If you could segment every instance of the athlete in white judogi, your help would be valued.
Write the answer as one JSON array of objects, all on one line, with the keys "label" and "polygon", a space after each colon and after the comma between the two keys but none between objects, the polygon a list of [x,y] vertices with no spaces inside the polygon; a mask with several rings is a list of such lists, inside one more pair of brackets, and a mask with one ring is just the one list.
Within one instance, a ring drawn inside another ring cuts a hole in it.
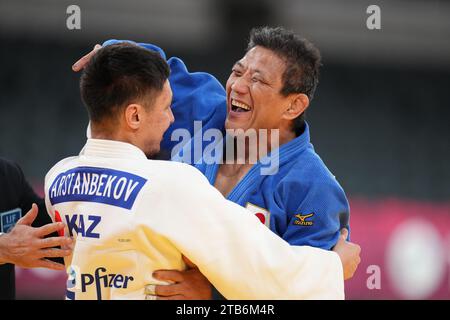
[{"label": "athlete in white judogi", "polygon": [[268,229],[257,218],[238,205],[226,200],[196,168],[176,162],[147,160],[147,156],[157,153],[164,132],[174,119],[170,109],[172,95],[168,81],[168,68],[166,62],[156,53],[131,45],[113,45],[100,49],[83,73],[80,86],[83,100],[89,112],[93,139],[89,138],[80,155],[62,160],[49,171],[45,180],[45,195],[48,212],[55,221],[64,221],[67,225],[65,233],[76,238],[73,254],[65,260],[68,270],[67,299],[145,299],[145,284],[157,282],[152,277],[152,271],[162,269],[185,269],[182,254],[190,259],[219,291],[228,299],[344,299],[344,285],[341,258],[334,252],[308,247],[291,246]]}]

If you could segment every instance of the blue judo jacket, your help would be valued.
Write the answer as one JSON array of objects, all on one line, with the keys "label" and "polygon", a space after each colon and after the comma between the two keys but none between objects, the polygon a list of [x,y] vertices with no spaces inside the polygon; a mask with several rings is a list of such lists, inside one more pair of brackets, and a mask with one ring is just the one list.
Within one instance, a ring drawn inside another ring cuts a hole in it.
[{"label": "blue judo jacket", "polygon": [[[349,228],[349,205],[343,189],[315,151],[310,141],[309,126],[307,122],[304,131],[301,135],[272,152],[266,157],[277,156],[278,167],[275,174],[261,174],[261,170],[267,162],[262,159],[256,164],[251,169],[227,196],[229,200],[247,208],[250,213],[254,214],[274,232],[292,245],[306,245],[326,249],[332,249],[338,239],[341,228]],[[214,185],[219,164],[204,162],[203,153],[186,157],[186,152],[193,152],[194,138],[210,129],[216,129],[223,133],[226,116],[226,92],[218,80],[210,74],[202,72],[190,73],[181,59],[174,57],[167,59],[163,49],[151,44],[136,43],[144,48],[158,52],[169,64],[171,71],[169,79],[173,93],[172,110],[176,121],[165,133],[161,147],[172,154],[174,160],[189,159],[188,163],[194,165],[206,176],[210,183]],[[187,129],[189,133],[188,137],[176,134],[179,128]],[[109,40],[103,44],[107,45],[122,42],[118,40]],[[203,152],[210,142],[200,141]],[[212,144],[221,142],[216,140]]]}]

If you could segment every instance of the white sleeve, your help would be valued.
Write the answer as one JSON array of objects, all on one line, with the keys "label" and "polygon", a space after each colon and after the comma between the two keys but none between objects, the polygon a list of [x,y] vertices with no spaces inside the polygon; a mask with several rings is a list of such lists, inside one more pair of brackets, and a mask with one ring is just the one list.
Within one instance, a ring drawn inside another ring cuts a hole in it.
[{"label": "white sleeve", "polygon": [[[192,168],[188,177],[175,172],[178,177],[166,191],[159,194],[155,209],[167,202],[171,202],[170,211],[162,215],[163,207],[149,218],[157,220],[158,228],[180,251],[198,266],[200,270],[219,291],[228,299],[344,299],[343,268],[339,257],[335,252],[304,246],[291,246],[261,223],[256,216],[250,214],[242,207],[225,199],[196,169]],[[197,171],[193,175],[192,170]]]}]

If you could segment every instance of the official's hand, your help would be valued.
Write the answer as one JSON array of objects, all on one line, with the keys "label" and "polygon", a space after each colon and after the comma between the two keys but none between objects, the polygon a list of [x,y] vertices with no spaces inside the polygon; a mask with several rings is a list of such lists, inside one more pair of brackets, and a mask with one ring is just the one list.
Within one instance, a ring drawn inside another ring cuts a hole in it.
[{"label": "official's hand", "polygon": [[76,72],[77,72],[83,69],[94,55],[95,55],[98,50],[102,48],[102,46],[98,44],[96,44],[93,49],[92,51],[85,55],[81,58],[72,66],[72,70]]},{"label": "official's hand", "polygon": [[72,246],[72,239],[68,237],[56,237],[44,238],[45,236],[64,228],[64,223],[60,222],[48,224],[38,228],[30,227],[38,213],[38,207],[35,203],[25,216],[20,219],[10,232],[0,236],[0,262],[5,263],[11,263],[24,268],[46,268],[56,270],[65,270],[65,265],[51,261],[45,258],[62,257],[70,255],[71,249],[62,249],[52,248],[59,246],[67,248]]},{"label": "official's hand", "polygon": [[183,256],[183,259],[189,268],[185,271],[169,270],[158,270],[153,273],[153,277],[158,280],[167,281],[173,283],[168,285],[147,285],[145,289],[146,299],[151,300],[207,300],[212,298],[212,287],[208,280],[204,277],[196,266],[187,258]]},{"label": "official's hand", "polygon": [[348,234],[348,230],[344,228],[341,230],[341,234],[338,241],[332,250],[339,255],[343,266],[344,274],[344,280],[348,280],[348,279],[352,278],[357,269],[359,264],[361,261],[360,255],[361,249],[359,245],[346,241]]}]

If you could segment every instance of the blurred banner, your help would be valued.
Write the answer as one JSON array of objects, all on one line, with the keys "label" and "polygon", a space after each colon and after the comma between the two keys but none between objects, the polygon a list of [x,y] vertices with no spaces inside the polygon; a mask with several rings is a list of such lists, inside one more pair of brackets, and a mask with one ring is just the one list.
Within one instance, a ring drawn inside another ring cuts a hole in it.
[{"label": "blurred banner", "polygon": [[[362,247],[362,261],[354,278],[346,282],[346,299],[450,299],[450,203],[441,204],[425,203],[392,199],[372,201],[354,198],[351,202],[351,239]],[[64,272],[57,272],[40,269],[34,270],[27,270],[16,268],[17,299],[64,299],[66,276]]]},{"label": "blurred banner", "polygon": [[[351,204],[351,239],[362,247],[361,257],[362,261],[354,278],[346,283],[346,293],[348,299],[450,299],[450,203],[438,204],[396,200],[371,201],[352,199]],[[373,276],[380,269],[381,281],[381,288],[368,289],[374,285]]]}]

